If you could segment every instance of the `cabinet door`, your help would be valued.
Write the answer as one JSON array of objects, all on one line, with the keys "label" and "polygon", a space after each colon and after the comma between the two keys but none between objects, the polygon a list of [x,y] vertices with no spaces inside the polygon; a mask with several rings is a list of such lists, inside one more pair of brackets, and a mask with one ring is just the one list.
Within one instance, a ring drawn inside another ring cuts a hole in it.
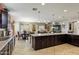
[{"label": "cabinet door", "polygon": [[55,38],[55,45],[59,45],[65,43],[65,39],[63,35],[56,35]]},{"label": "cabinet door", "polygon": [[70,35],[65,36],[67,37],[66,42],[70,44],[72,44],[72,36]]},{"label": "cabinet door", "polygon": [[66,43],[66,39],[67,39],[66,35],[61,35],[59,36],[60,42],[61,44]]},{"label": "cabinet door", "polygon": [[79,36],[74,35],[74,37],[72,34],[72,44],[78,46],[79,46]]},{"label": "cabinet door", "polygon": [[51,36],[50,40],[51,38],[51,46],[54,46],[55,44],[55,36],[53,36],[55,35]]},{"label": "cabinet door", "polygon": [[59,45],[60,44],[60,40],[59,35],[55,35],[55,45]]},{"label": "cabinet door", "polygon": [[55,46],[54,45],[54,37],[52,36],[48,36],[47,41],[47,47]]},{"label": "cabinet door", "polygon": [[66,44],[67,43],[71,44],[72,42],[71,35],[67,35],[65,36],[66,40]]},{"label": "cabinet door", "polygon": [[36,37],[35,40],[35,50],[41,49],[42,47],[42,41],[41,37]]},{"label": "cabinet door", "polygon": [[47,46],[47,41],[48,37],[46,36],[47,37],[43,36],[41,37],[42,43],[42,48],[46,48]]}]

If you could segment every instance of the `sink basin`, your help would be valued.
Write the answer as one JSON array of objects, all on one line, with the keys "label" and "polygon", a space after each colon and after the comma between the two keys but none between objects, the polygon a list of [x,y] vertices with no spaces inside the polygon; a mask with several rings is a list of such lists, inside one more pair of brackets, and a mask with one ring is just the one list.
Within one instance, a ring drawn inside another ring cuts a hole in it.
[{"label": "sink basin", "polygon": [[6,37],[0,37],[0,41],[3,41],[9,39],[9,36],[4,36]]}]

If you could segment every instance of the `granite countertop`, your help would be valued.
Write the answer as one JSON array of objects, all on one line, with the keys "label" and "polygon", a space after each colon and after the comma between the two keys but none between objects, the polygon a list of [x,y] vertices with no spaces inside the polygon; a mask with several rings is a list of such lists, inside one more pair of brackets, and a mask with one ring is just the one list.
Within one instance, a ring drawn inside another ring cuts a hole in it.
[{"label": "granite countertop", "polygon": [[55,35],[59,35],[66,34],[75,35],[79,35],[78,33],[48,33],[40,34],[36,33],[38,34],[32,34],[30,35],[35,37],[36,36],[44,36]]},{"label": "granite countertop", "polygon": [[61,35],[66,33],[46,33],[40,34],[36,33],[38,34],[31,34],[31,36],[43,36],[54,35]]},{"label": "granite countertop", "polygon": [[75,35],[79,35],[79,33],[68,33],[66,34]]}]

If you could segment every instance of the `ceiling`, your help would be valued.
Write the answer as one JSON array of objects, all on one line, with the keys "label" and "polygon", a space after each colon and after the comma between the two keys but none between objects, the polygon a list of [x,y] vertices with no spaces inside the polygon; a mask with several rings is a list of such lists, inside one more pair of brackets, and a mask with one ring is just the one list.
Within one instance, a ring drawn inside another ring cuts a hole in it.
[{"label": "ceiling", "polygon": [[[22,21],[26,22],[24,21],[29,22],[27,21],[31,22],[34,21],[32,22],[37,22],[37,21],[41,22],[45,22],[58,21],[66,21],[70,20],[68,21],[74,20],[78,20],[79,18],[79,4],[77,3],[46,3],[45,5],[41,5],[41,3],[5,3],[5,4],[10,11],[8,12],[11,14],[18,19],[15,21],[20,21],[24,22]],[[37,10],[35,11],[32,10],[33,8],[37,8]]]}]

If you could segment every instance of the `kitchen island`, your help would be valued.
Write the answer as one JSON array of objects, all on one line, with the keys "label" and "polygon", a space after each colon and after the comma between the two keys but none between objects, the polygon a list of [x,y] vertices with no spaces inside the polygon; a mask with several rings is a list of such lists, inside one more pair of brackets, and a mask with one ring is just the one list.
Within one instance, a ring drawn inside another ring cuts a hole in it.
[{"label": "kitchen island", "polygon": [[66,43],[71,44],[77,46],[79,46],[79,34],[73,33],[46,33],[42,34],[31,34],[32,40],[31,44],[32,42],[32,48],[35,50],[37,50],[49,47],[58,45]]}]

